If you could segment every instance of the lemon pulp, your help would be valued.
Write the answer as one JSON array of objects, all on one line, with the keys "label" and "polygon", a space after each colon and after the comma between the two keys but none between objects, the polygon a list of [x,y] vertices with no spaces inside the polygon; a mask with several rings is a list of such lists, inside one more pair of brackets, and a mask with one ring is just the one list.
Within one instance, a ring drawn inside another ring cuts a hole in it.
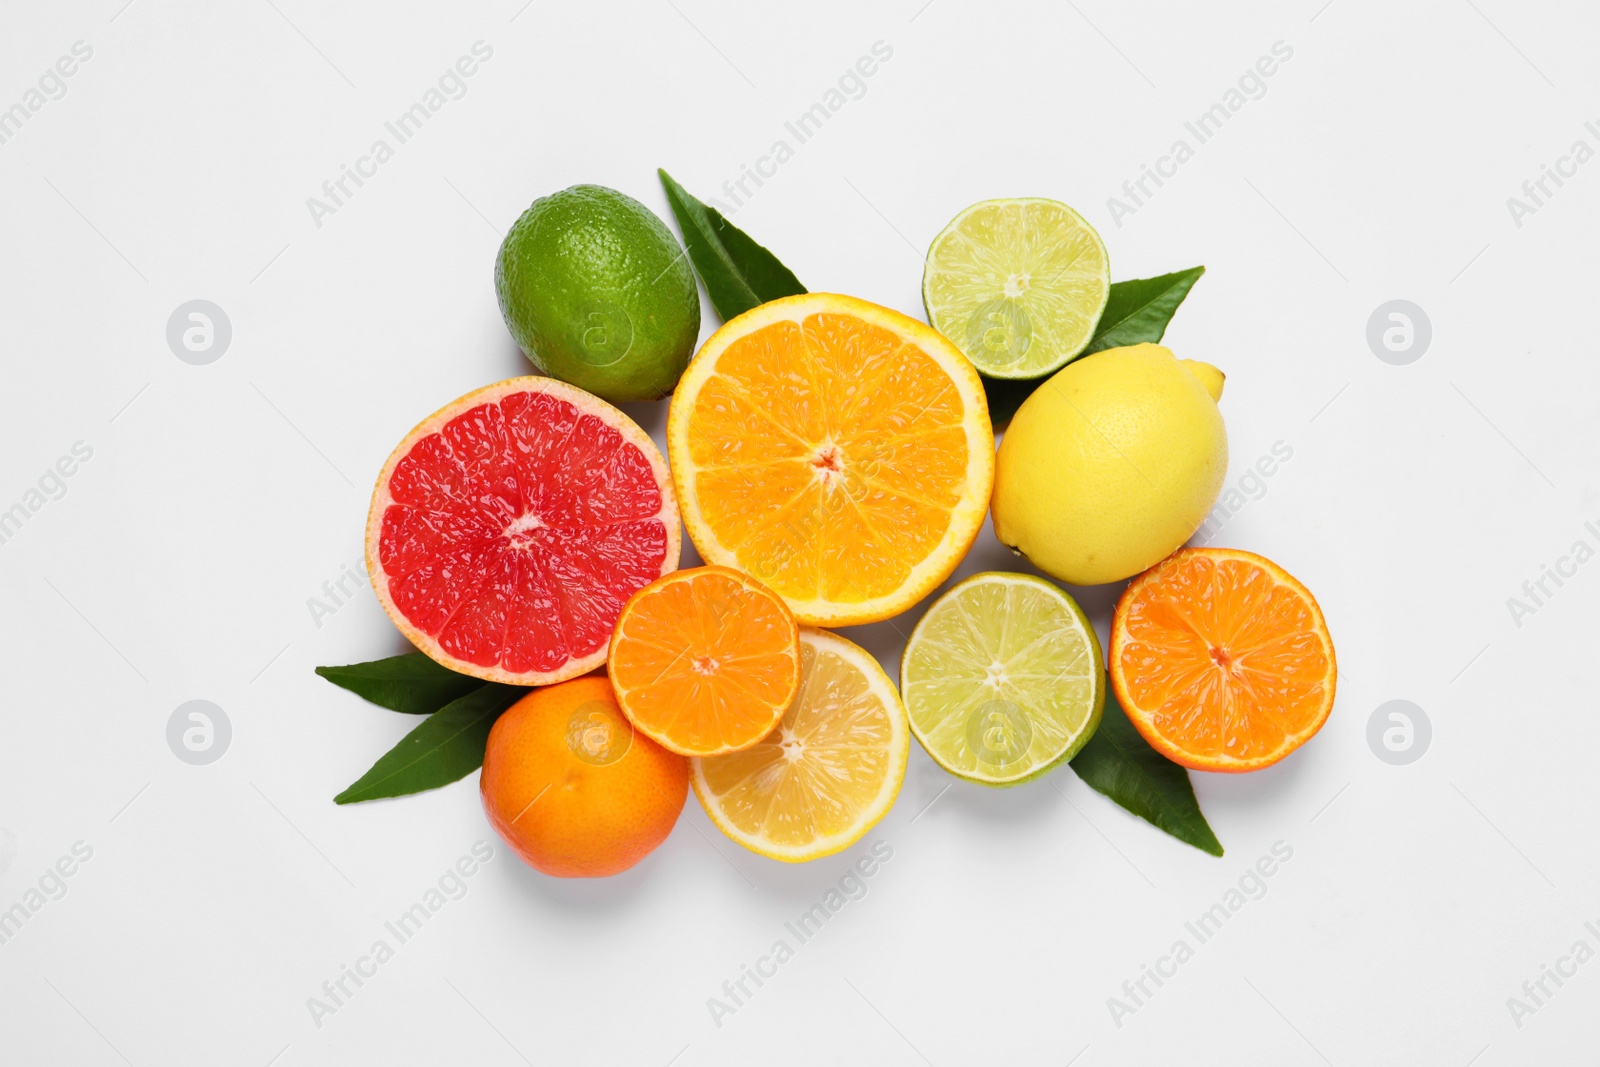
[{"label": "lemon pulp", "polygon": [[831,855],[855,843],[890,810],[903,780],[910,746],[905,710],[888,677],[869,653],[837,635],[803,626],[800,633],[802,662],[800,691],[775,730],[755,746],[739,752],[691,760],[691,784],[711,820],[737,843],[772,858],[795,862]]}]

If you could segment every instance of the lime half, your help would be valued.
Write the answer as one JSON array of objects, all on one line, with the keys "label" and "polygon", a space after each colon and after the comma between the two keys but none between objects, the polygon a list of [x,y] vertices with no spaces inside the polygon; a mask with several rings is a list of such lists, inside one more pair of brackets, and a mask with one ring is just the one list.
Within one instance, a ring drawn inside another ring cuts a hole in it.
[{"label": "lime half", "polygon": [[1045,199],[1000,199],[981,202],[964,210],[935,238],[927,256],[922,295],[930,324],[957,345],[983,374],[998,378],[1027,379],[1047,375],[1077,356],[1089,343],[1106,305],[1110,287],[1109,260],[1104,244],[1092,226],[1068,205]]},{"label": "lime half", "polygon": [[1076,754],[1099,725],[1106,693],[1106,675],[1097,638],[1085,614],[1072,598],[1047,581],[1023,574],[988,572],[975,575],[954,586],[929,609],[911,635],[902,658],[901,691],[913,734],[937,763],[959,778],[989,785],[1012,785],[1031,779]]}]

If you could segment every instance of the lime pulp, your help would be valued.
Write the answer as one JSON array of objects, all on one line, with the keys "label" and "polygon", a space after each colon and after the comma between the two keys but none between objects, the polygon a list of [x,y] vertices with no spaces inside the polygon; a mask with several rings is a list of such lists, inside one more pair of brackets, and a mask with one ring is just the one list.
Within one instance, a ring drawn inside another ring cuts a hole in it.
[{"label": "lime pulp", "polygon": [[959,778],[989,785],[1012,785],[1028,780],[1075,755],[1099,725],[1105,698],[1106,677],[1098,640],[1086,616],[1072,598],[1049,582],[1024,574],[988,572],[971,576],[948,591],[928,610],[909,638],[902,658],[901,689],[913,734],[937,763]]},{"label": "lime pulp", "polygon": [[961,349],[981,372],[994,378],[1034,379],[1053,372],[1083,351],[1093,337],[1110,293],[1109,260],[1103,243],[1094,228],[1069,206],[1047,199],[1003,199],[980,202],[962,211],[935,239],[928,253],[922,291],[929,322]]}]

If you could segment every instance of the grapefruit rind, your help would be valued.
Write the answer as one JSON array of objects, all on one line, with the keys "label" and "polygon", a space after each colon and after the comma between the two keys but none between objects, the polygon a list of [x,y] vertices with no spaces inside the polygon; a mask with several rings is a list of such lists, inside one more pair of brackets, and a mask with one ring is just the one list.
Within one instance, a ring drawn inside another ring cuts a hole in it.
[{"label": "grapefruit rind", "polygon": [[897,615],[927,595],[954,571],[975,540],[987,516],[995,469],[994,437],[981,378],[970,361],[952,342],[924,323],[864,300],[839,294],[808,293],[767,302],[728,321],[707,340],[688,367],[672,397],[667,428],[668,451],[674,483],[688,535],[705,561],[748,572],[759,571],[722,544],[697,499],[697,476],[689,441],[689,426],[697,397],[716,372],[718,359],[736,340],[785,320],[802,326],[809,317],[824,314],[851,316],[895,334],[927,355],[946,373],[962,401],[967,462],[960,499],[952,509],[944,534],[935,548],[914,565],[899,587],[880,596],[844,601],[825,597],[799,598],[779,590],[800,623],[815,626],[848,626],[880,621]]},{"label": "grapefruit rind", "polygon": [[497,403],[506,396],[522,392],[540,392],[570,403],[582,413],[596,416],[636,447],[650,464],[663,501],[657,516],[664,526],[667,542],[660,573],[676,570],[681,552],[681,531],[673,483],[663,456],[644,430],[618,408],[581,389],[552,378],[533,375],[504,380],[467,393],[434,412],[407,433],[387,459],[377,479],[369,508],[365,541],[366,566],[373,591],[394,625],[421,651],[448,669],[487,681],[526,686],[542,686],[576,678],[606,663],[610,641],[602,642],[594,652],[574,658],[552,671],[512,672],[496,666],[487,667],[462,660],[443,649],[437,639],[410,622],[395,604],[389,590],[389,578],[378,559],[385,511],[392,502],[389,484],[397,466],[422,439],[441,430],[455,417],[482,404]]},{"label": "grapefruit rind", "polygon": [[[1269,767],[1293,753],[1321,729],[1331,712],[1335,700],[1337,684],[1337,664],[1334,645],[1320,606],[1308,588],[1276,563],[1256,553],[1238,549],[1212,548],[1183,548],[1132,580],[1119,599],[1112,622],[1108,671],[1113,692],[1130,721],[1151,746],[1172,761],[1193,770],[1223,773],[1244,773]],[[1217,561],[1232,559],[1248,563],[1301,599],[1309,610],[1314,622],[1312,630],[1319,640],[1328,663],[1322,704],[1301,729],[1286,733],[1283,743],[1271,752],[1248,760],[1225,756],[1201,756],[1186,750],[1156,730],[1150,712],[1138,706],[1131,695],[1123,655],[1127,642],[1126,609],[1150,581],[1158,577],[1163,569],[1196,555],[1203,555]]]}]

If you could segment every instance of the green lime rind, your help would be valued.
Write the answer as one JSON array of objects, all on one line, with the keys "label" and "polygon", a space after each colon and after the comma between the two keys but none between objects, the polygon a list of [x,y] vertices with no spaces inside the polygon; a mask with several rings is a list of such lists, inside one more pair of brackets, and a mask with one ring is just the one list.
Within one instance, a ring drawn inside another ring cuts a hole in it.
[{"label": "green lime rind", "polygon": [[1111,293],[1109,258],[1101,237],[1085,219],[1068,205],[1042,198],[987,200],[969,207],[956,216],[932,242],[924,268],[923,297],[929,323],[957,345],[984,375],[1003,379],[1030,379],[1046,376],[1081,354],[1092,340]]},{"label": "green lime rind", "polygon": [[504,320],[514,340],[537,370],[615,403],[659,399],[672,391],[694,351],[700,328],[700,303],[694,275],[684,250],[662,220],[637,200],[604,186],[578,185],[536,200],[509,229],[495,261],[495,289]]},{"label": "green lime rind", "polygon": [[1051,583],[1031,575],[983,571],[953,586],[928,609],[908,639],[901,661],[901,692],[913,734],[934,761],[957,778],[989,786],[1011,786],[1033,780],[1076,755],[1100,726],[1108,685],[1098,637],[1084,612],[1070,596]]}]

